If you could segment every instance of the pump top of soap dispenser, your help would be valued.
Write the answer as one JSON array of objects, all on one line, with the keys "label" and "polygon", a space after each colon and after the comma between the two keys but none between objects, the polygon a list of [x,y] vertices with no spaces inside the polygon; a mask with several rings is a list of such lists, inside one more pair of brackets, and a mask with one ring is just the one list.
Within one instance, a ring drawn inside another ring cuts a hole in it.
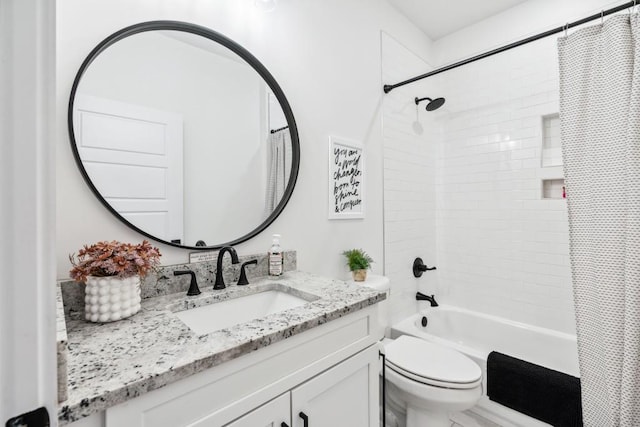
[{"label": "pump top of soap dispenser", "polygon": [[280,241],[281,235],[279,234],[273,234],[272,239],[272,245],[275,246],[279,247],[280,245]]}]

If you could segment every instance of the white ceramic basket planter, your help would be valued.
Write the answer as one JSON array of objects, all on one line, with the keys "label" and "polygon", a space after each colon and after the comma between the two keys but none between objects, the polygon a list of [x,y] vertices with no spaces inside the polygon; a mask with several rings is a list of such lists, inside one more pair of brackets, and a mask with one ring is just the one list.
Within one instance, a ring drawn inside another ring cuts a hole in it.
[{"label": "white ceramic basket planter", "polygon": [[92,322],[98,322],[102,323],[115,321],[129,317],[137,313],[141,309],[140,284],[140,276],[135,276],[127,278],[109,277],[97,277],[89,276],[86,283],[85,298],[85,319]]}]

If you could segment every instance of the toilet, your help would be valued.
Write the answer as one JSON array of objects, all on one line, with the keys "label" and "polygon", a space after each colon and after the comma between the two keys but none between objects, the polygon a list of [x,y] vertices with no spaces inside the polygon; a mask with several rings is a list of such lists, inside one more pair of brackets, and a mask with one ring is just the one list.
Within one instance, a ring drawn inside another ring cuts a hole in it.
[{"label": "toilet", "polygon": [[[388,310],[389,304],[387,300],[378,304],[379,326],[380,336],[385,355],[386,399],[386,409],[391,411],[396,418],[398,427],[450,427],[449,413],[466,410],[474,406],[482,395],[482,373],[479,366],[465,355],[450,348],[410,336],[404,335],[394,340],[384,338],[385,330],[391,326]],[[389,298],[390,282],[386,276],[369,275],[366,281],[359,283],[385,293]],[[391,427],[395,427],[392,423],[387,423]]]}]

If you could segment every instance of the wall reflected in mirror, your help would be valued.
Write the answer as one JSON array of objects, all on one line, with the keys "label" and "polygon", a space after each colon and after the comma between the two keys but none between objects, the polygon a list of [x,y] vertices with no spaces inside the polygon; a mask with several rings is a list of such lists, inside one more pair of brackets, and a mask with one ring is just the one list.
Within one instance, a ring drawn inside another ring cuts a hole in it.
[{"label": "wall reflected in mirror", "polygon": [[118,41],[101,52],[87,68],[77,88],[73,112],[73,125],[77,150],[87,175],[102,197],[117,213],[139,229],[162,240],[193,247],[200,240],[213,247],[246,235],[264,222],[281,200],[291,176],[292,164],[292,143],[284,112],[270,88],[254,68],[229,49],[209,39],[186,32],[161,30],[137,33]]}]

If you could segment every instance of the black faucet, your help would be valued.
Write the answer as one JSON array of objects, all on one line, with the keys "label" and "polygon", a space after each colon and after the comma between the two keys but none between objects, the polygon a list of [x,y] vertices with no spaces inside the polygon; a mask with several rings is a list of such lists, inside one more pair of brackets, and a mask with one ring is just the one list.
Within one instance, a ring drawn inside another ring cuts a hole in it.
[{"label": "black faucet", "polygon": [[224,282],[223,275],[223,271],[222,263],[224,255],[227,251],[231,256],[232,264],[238,264],[239,262],[238,256],[236,251],[233,247],[229,246],[224,246],[218,253],[217,262],[216,277],[213,289],[218,290],[224,289],[226,287]]},{"label": "black faucet", "polygon": [[420,292],[416,292],[416,300],[421,301],[429,301],[432,308],[433,307],[438,307],[438,303],[436,301],[434,297],[434,295],[429,296],[425,295]]}]

